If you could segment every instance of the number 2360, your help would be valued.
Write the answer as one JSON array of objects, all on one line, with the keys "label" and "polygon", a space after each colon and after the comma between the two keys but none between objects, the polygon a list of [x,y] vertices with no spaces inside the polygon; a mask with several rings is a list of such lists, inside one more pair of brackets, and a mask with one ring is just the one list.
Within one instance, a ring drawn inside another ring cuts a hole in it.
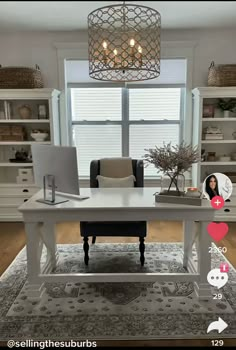
[{"label": "number 2360", "polygon": [[213,254],[211,253],[217,253],[217,252],[221,253],[225,253],[227,252],[227,248],[225,247],[209,247],[209,253]]}]

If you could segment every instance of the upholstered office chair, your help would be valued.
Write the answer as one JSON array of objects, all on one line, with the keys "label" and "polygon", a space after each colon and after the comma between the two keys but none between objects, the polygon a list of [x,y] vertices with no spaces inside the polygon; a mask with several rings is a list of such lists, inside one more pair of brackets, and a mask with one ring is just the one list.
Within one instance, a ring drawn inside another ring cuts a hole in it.
[{"label": "upholstered office chair", "polygon": [[[144,237],[146,237],[146,221],[129,222],[125,222],[80,222],[80,231],[84,241],[84,253],[85,251],[84,260],[85,264],[88,265],[89,257],[88,253],[89,249],[88,238],[92,236],[92,243],[95,244],[96,236],[106,236],[129,237],[139,237],[139,245],[141,266],[143,266],[145,261],[144,252],[145,250]],[[99,187],[99,182],[96,176],[100,175],[110,177],[112,172],[114,172],[114,164],[117,164],[115,178],[124,178],[123,175],[128,175],[127,170],[127,162],[124,161],[125,172],[123,174],[121,169],[122,158],[111,158],[112,167],[107,166],[109,163],[109,159],[107,159],[104,167],[104,160],[93,160],[90,165],[90,187],[93,188]],[[143,187],[144,178],[143,173],[143,160],[130,159],[130,165],[131,171],[135,178],[134,187]],[[102,163],[103,167],[101,170],[101,164]]]}]

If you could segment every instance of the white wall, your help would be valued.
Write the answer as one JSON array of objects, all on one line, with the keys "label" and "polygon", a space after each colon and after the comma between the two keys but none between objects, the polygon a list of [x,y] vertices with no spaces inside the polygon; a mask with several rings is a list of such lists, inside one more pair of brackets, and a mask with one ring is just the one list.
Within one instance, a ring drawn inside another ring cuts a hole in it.
[{"label": "white wall", "polygon": [[0,63],[2,67],[7,66],[24,66],[35,67],[35,64],[38,64],[42,72],[45,85],[45,87],[57,88],[59,87],[58,78],[57,51],[53,44],[56,42],[71,42],[86,41],[87,39],[86,33],[80,32],[59,32],[55,33],[51,32],[33,32],[29,33],[25,32],[20,32],[18,33],[0,33]]},{"label": "white wall", "polygon": [[207,86],[207,80],[208,68],[212,60],[214,60],[216,64],[236,64],[236,28],[232,29],[222,30],[219,29],[215,30],[214,29],[208,30],[189,30],[165,31],[162,36],[162,40],[169,41],[167,40],[176,41],[180,40],[183,41],[195,41],[196,43],[194,58],[193,77],[193,87],[202,86]]},{"label": "white wall", "polygon": [[[28,33],[24,32],[14,33],[0,33],[0,64],[3,66],[16,65],[25,66],[33,66],[36,64],[40,65],[46,87],[53,87],[58,88],[58,78],[57,55],[56,49],[53,44],[56,42],[87,42],[87,36],[85,32],[75,32],[34,32]],[[221,29],[201,30],[176,30],[162,31],[161,39],[164,41],[195,41],[196,45],[194,59],[193,82],[193,87],[200,86],[206,86],[207,82],[207,74],[210,63],[213,59],[216,63],[236,63],[236,27],[235,29],[219,30]]]}]

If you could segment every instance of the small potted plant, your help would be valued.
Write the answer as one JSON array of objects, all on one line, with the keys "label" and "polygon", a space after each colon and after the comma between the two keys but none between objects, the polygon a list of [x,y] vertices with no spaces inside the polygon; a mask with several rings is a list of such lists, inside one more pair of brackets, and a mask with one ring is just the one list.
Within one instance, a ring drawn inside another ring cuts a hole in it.
[{"label": "small potted plant", "polygon": [[230,116],[230,112],[233,112],[236,106],[236,99],[234,98],[224,99],[220,98],[218,101],[218,107],[222,110],[224,111],[224,116],[225,118]]},{"label": "small potted plant", "polygon": [[[178,145],[172,146],[171,143],[166,144],[164,143],[163,147],[156,147],[152,149],[145,149],[148,153],[144,154],[145,161],[147,165],[152,164],[157,168],[157,172],[163,172],[162,180],[162,184],[161,194],[180,196],[184,194],[185,185],[184,182],[184,173],[188,171],[192,165],[200,160],[199,152],[197,147],[193,147],[182,142],[182,143]],[[168,184],[162,185],[168,179]]]}]

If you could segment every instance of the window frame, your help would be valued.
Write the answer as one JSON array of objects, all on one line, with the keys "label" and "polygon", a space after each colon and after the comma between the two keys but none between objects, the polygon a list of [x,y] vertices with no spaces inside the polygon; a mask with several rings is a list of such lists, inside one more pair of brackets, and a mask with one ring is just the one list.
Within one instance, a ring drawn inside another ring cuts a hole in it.
[{"label": "window frame", "polygon": [[[121,153],[123,157],[129,156],[129,147],[130,125],[161,125],[159,124],[179,125],[179,139],[181,143],[184,139],[184,120],[186,92],[186,88],[185,84],[133,84],[91,83],[68,83],[67,87],[68,91],[68,98],[67,102],[68,108],[68,121],[69,143],[70,146],[73,146],[72,131],[73,125],[121,125]],[[121,100],[122,106],[121,111],[121,120],[117,121],[110,121],[106,120],[102,121],[72,121],[71,100],[71,88],[120,88],[122,89],[121,94]],[[180,88],[180,116],[179,120],[129,120],[129,89],[149,89],[151,88]],[[145,176],[145,179],[153,179],[155,176]],[[89,174],[87,177],[89,178]]]}]

